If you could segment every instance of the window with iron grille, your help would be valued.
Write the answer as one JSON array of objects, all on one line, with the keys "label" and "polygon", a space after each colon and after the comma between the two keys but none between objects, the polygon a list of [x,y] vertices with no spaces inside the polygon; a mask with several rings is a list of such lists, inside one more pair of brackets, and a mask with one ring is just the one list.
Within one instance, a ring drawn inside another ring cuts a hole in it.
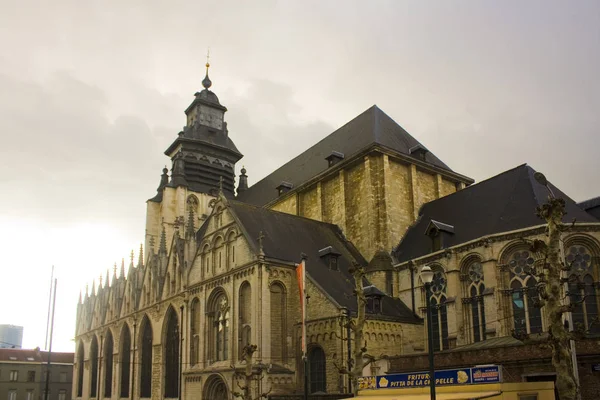
[{"label": "window with iron grille", "polygon": [[318,346],[314,346],[310,351],[308,356],[309,358],[309,373],[310,389],[310,393],[321,392],[326,392],[326,365],[325,354],[322,348]]}]

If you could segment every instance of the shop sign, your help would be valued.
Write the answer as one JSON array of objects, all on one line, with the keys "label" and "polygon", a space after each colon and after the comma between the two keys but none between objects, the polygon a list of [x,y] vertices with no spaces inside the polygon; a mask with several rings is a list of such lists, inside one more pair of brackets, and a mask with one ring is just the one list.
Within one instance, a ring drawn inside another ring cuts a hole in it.
[{"label": "shop sign", "polygon": [[[445,370],[435,371],[435,386],[441,386],[496,383],[501,382],[501,367],[494,365],[485,366],[470,368]],[[394,374],[378,376],[371,376],[359,378],[359,389],[400,388],[405,388],[426,387],[430,385],[429,372],[417,372],[411,373]]]}]

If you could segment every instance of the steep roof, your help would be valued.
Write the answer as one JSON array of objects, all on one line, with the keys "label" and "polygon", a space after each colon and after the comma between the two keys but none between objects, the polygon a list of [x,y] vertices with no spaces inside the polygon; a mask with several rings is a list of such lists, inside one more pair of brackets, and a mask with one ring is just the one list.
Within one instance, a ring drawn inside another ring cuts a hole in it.
[{"label": "steep roof", "polygon": [[578,206],[593,216],[598,219],[600,219],[600,196],[578,203]]},{"label": "steep roof", "polygon": [[[354,287],[353,278],[349,271],[353,261],[365,267],[367,262],[358,251],[343,235],[341,231],[336,225],[330,224],[229,200],[230,209],[246,231],[248,239],[255,248],[259,249],[258,238],[262,232],[263,237],[262,241],[265,257],[284,261],[300,263],[302,253],[306,254],[307,275],[331,297],[338,304],[355,312],[357,305],[353,293]],[[421,322],[400,299],[384,298],[383,303],[383,315],[410,322]],[[340,255],[338,261],[338,270],[331,270],[323,258],[319,256],[319,251],[331,245]]]},{"label": "steep roof", "polygon": [[[344,125],[298,156],[291,160],[251,187],[238,196],[238,200],[255,205],[265,205],[277,197],[276,187],[283,181],[291,183],[295,188],[327,169],[328,165],[326,158],[333,152],[343,153],[346,159],[373,145],[378,145],[405,155],[410,155],[410,149],[418,146],[425,147],[380,109],[375,105]],[[429,164],[449,171],[453,171],[432,153],[427,151],[424,161]]]},{"label": "steep roof", "polygon": [[[455,246],[488,235],[520,229],[543,224],[543,221],[536,216],[535,211],[537,207],[545,202],[548,196],[547,189],[534,179],[535,170],[528,165],[523,164],[465,189],[425,204],[420,210],[418,219],[410,228],[393,253],[396,259],[402,262],[431,253],[432,241],[425,233],[428,226],[432,220],[453,226],[455,232],[444,237],[444,247]],[[574,218],[578,222],[599,222],[596,218],[585,212],[569,197],[553,185],[549,184],[556,197],[563,198],[566,202],[566,214],[563,222],[571,222]]]}]

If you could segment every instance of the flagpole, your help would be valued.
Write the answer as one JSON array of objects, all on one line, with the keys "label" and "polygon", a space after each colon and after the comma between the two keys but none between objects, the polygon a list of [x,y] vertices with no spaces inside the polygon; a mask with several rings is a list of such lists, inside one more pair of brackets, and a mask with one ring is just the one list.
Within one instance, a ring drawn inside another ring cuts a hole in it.
[{"label": "flagpole", "polygon": [[301,266],[301,290],[302,320],[302,346],[304,366],[304,400],[308,400],[309,384],[309,367],[307,354],[306,331],[307,307],[306,277],[306,263],[307,255],[301,252],[301,259],[302,257]]},{"label": "flagpole", "polygon": [[309,369],[306,345],[306,304],[307,300],[306,289],[306,261],[307,257],[305,253],[301,253],[301,263],[296,265],[296,271],[299,290],[301,313],[301,346],[304,369],[304,400],[308,400],[309,382],[308,375]]}]

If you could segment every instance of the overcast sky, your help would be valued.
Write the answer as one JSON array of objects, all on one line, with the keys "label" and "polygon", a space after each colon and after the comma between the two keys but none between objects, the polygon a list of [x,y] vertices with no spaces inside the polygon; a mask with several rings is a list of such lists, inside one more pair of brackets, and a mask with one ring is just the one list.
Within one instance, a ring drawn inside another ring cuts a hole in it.
[{"label": "overcast sky", "polygon": [[0,149],[2,160],[0,208],[0,249],[3,257],[0,293],[0,323],[25,325],[24,347],[44,346],[48,288],[52,264],[59,279],[54,350],[73,351],[75,308],[79,292],[135,249],[144,238],[145,200],[154,196],[166,158],[163,153],[185,123],[184,111],[202,85],[207,50],[210,46],[212,88],[229,111],[226,116],[231,137],[245,156],[236,167],[246,166],[251,184],[375,103],[453,169],[478,181],[525,162],[546,174],[549,179],[577,201],[600,195],[598,141],[600,98],[600,1],[322,1],[280,1],[0,0]]}]

